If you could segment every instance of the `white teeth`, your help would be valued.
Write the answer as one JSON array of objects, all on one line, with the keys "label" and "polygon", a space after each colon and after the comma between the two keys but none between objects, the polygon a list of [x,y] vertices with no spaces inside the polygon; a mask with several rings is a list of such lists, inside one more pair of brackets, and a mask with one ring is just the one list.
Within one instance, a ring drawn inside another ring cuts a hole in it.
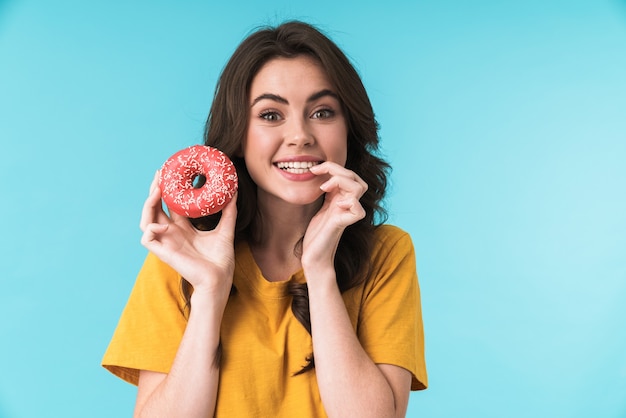
[{"label": "white teeth", "polygon": [[291,161],[289,162],[280,162],[276,163],[277,167],[283,170],[289,171],[289,172],[298,174],[302,174],[307,172],[309,168],[315,165],[319,164],[319,162],[301,161]]}]

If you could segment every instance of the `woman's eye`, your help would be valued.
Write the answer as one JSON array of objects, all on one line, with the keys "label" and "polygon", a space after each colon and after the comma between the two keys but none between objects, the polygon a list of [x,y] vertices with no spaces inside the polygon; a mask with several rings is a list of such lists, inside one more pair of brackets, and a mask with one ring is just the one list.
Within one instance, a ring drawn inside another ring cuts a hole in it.
[{"label": "woman's eye", "polygon": [[329,109],[322,109],[315,111],[312,116],[312,118],[317,119],[325,119],[334,116],[335,112],[333,110]]},{"label": "woman's eye", "polygon": [[270,122],[274,122],[280,120],[280,116],[277,112],[271,111],[265,111],[267,112],[262,112],[259,116],[263,119]]}]

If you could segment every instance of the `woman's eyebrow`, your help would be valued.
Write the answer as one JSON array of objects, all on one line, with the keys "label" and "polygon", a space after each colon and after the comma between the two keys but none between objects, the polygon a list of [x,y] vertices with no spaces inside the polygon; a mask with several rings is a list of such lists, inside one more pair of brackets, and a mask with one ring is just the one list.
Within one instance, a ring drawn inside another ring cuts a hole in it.
[{"label": "woman's eyebrow", "polygon": [[[251,107],[263,100],[269,100],[288,105],[289,101],[283,97],[279,95],[271,93],[264,93],[255,98],[251,104]],[[329,89],[325,89],[311,95],[307,100],[308,103],[313,102],[323,97],[329,96],[339,101],[339,99],[336,93]]]},{"label": "woman's eyebrow", "polygon": [[255,105],[257,103],[262,100],[270,100],[278,102],[284,104],[289,104],[288,100],[279,95],[274,94],[270,93],[265,93],[260,95],[254,99],[251,105],[251,107]]},{"label": "woman's eyebrow", "polygon": [[339,100],[339,98],[336,93],[329,89],[325,89],[311,95],[307,100],[309,103],[317,100],[323,97],[328,96],[329,96],[337,100]]}]

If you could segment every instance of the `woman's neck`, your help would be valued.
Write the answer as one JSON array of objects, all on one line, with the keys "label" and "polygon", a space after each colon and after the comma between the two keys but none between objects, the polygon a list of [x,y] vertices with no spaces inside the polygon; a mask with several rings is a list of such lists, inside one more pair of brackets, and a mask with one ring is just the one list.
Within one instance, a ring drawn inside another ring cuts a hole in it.
[{"label": "woman's neck", "polygon": [[256,262],[267,280],[274,281],[287,280],[294,273],[301,268],[299,252],[297,250],[305,233],[311,219],[319,209],[321,202],[316,202],[310,205],[292,205],[282,201],[265,201],[259,198],[259,213],[253,225],[253,238],[249,244]]}]

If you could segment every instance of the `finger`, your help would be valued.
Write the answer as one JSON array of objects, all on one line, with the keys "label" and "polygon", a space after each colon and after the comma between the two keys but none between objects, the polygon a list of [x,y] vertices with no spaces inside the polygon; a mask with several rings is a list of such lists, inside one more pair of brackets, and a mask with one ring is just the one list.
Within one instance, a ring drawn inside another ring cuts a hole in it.
[{"label": "finger", "polygon": [[328,161],[317,165],[313,166],[309,169],[314,175],[328,174],[332,176],[344,176],[352,179],[355,181],[365,183],[355,172],[339,164],[332,162]]},{"label": "finger", "polygon": [[323,174],[328,174],[335,175],[342,172],[350,171],[341,165],[330,161],[326,161],[322,163],[311,167],[310,166],[310,171],[316,175]]},{"label": "finger", "polygon": [[365,217],[365,211],[360,203],[357,199],[351,198],[345,198],[347,199],[342,199],[336,202],[337,206],[342,209],[348,211],[353,215],[360,217]]},{"label": "finger", "polygon": [[[313,174],[318,175],[327,174],[332,177],[325,183],[326,187],[330,187],[333,183],[328,183],[331,180],[335,178],[341,178],[346,180],[341,182],[344,184],[349,184],[346,182],[353,182],[359,185],[359,186],[364,194],[368,187],[366,182],[354,172],[338,164],[331,162],[324,162],[324,163],[311,167],[310,170]],[[322,190],[325,190],[324,185],[321,186]],[[334,183],[338,185],[340,183]]]},{"label": "finger", "polygon": [[157,216],[155,212],[155,205],[158,200],[160,200],[160,196],[157,196],[157,190],[152,189],[148,197],[144,202],[142,209],[141,217],[140,222],[140,229],[145,232],[147,225],[157,222]]},{"label": "finger", "polygon": [[217,229],[226,234],[230,236],[234,237],[234,233],[236,225],[237,215],[237,204],[238,194],[237,191],[231,200],[224,208],[222,212],[222,216],[218,224]]},{"label": "finger", "polygon": [[[163,210],[161,200],[161,192],[157,182],[156,188],[151,186],[151,190],[150,194],[144,203],[140,223],[140,227],[143,232],[148,224],[155,223],[159,223],[163,224],[168,222],[168,218]],[[156,183],[153,179],[153,185]]]},{"label": "finger", "polygon": [[336,203],[338,207],[343,211],[338,213],[336,217],[339,224],[345,227],[354,223],[364,218],[366,213],[361,204],[355,199],[343,199]]},{"label": "finger", "polygon": [[154,190],[154,189],[158,187],[160,183],[160,170],[157,170],[154,176],[150,186],[150,195]]},{"label": "finger", "polygon": [[151,250],[155,248],[155,246],[159,246],[158,236],[166,232],[169,227],[169,224],[162,224],[152,223],[145,226],[143,234],[141,238],[141,244],[147,248]]},{"label": "finger", "polygon": [[195,229],[191,223],[189,217],[182,215],[179,214],[173,211],[168,207],[169,215],[172,221],[182,228],[191,230],[195,230]]},{"label": "finger", "polygon": [[353,177],[348,177],[341,175],[337,175],[332,177],[321,185],[320,184],[320,189],[328,193],[329,192],[337,191],[343,194],[352,194],[357,196],[360,198],[367,190],[367,184],[361,181],[361,182],[356,181]]}]

